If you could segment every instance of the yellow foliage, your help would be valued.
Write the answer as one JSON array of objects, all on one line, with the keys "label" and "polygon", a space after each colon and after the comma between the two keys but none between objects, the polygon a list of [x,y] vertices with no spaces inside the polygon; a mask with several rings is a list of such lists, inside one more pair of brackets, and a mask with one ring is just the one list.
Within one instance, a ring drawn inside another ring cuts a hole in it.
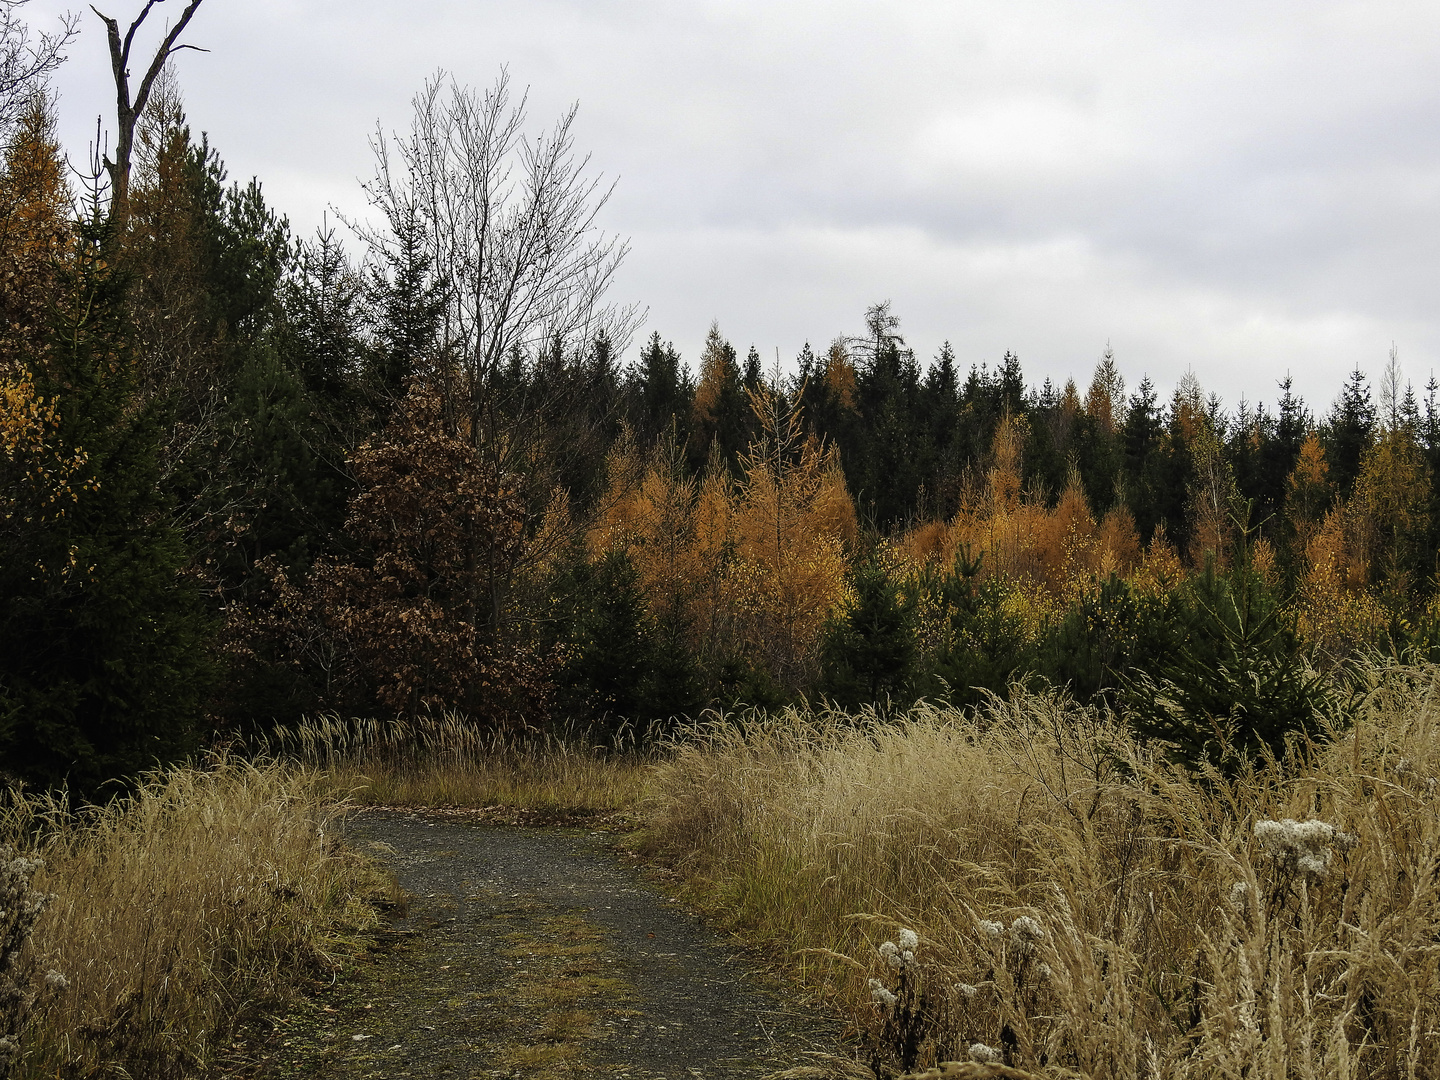
[{"label": "yellow foliage", "polygon": [[1358,649],[1374,640],[1386,625],[1385,613],[1367,589],[1365,563],[1355,557],[1353,545],[1348,541],[1345,514],[1337,508],[1331,511],[1306,545],[1306,569],[1297,598],[1298,628],[1302,639],[1327,661],[1333,663],[1352,656]]},{"label": "yellow foliage", "polygon": [[89,459],[83,448],[62,448],[55,445],[60,417],[55,405],[36,394],[31,372],[22,368],[16,375],[0,378],[0,519],[8,531],[12,524],[31,524],[64,515],[64,503],[74,503],[80,490],[95,488],[94,480],[76,486],[73,480]]},{"label": "yellow foliage", "polygon": [[1384,431],[1363,458],[1352,501],[1351,518],[1357,560],[1369,565],[1375,577],[1383,581],[1390,596],[1402,603],[1410,592],[1413,574],[1425,542],[1431,486],[1428,465],[1413,432],[1402,426]]},{"label": "yellow foliage", "polygon": [[1131,586],[1141,595],[1153,598],[1160,596],[1174,588],[1185,577],[1185,569],[1175,545],[1169,540],[1162,522],[1156,529],[1144,554],[1130,579]]},{"label": "yellow foliage", "polygon": [[1072,470],[1067,487],[1052,509],[1033,499],[1020,500],[1018,489],[1019,465],[1015,434],[1006,432],[1003,425],[996,437],[996,466],[992,471],[990,494],[982,503],[966,505],[949,524],[932,522],[917,526],[902,537],[898,545],[908,559],[949,567],[963,548],[982,560],[981,579],[997,576],[1030,583],[1053,600],[1072,597],[1114,574],[1129,575],[1141,561],[1140,543],[1132,515],[1123,507],[1113,508],[1098,526],[1090,509],[1077,470]]},{"label": "yellow foliage", "polygon": [[1117,414],[1122,413],[1124,406],[1124,383],[1114,362],[1113,354],[1107,346],[1105,354],[1097,364],[1084,404],[1086,414],[1097,422],[1107,434],[1113,433],[1118,424]]},{"label": "yellow foliage", "polygon": [[723,340],[717,323],[712,322],[699,363],[699,379],[693,404],[693,410],[697,420],[713,422],[718,404],[725,389],[736,382],[736,374],[733,350]]},{"label": "yellow foliage", "polygon": [[26,359],[39,356],[48,328],[48,312],[57,291],[55,268],[69,247],[70,196],[50,102],[40,95],[32,99],[20,118],[0,173],[0,374],[13,375]]},{"label": "yellow foliage", "polygon": [[837,340],[831,346],[828,354],[824,372],[824,383],[831,397],[844,408],[852,411],[856,409],[856,375],[854,366],[850,359],[842,341]]}]

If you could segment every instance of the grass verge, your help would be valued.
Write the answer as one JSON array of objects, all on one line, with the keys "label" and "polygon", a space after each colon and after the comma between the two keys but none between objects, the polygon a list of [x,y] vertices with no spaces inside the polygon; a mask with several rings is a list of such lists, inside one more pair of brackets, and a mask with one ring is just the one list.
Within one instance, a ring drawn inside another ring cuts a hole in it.
[{"label": "grass verge", "polygon": [[749,936],[779,946],[803,981],[847,1005],[871,1070],[887,1077],[950,1059],[984,1061],[1054,1077],[1148,1078],[1440,1077],[1440,668],[1379,668],[1352,727],[1290,765],[1248,768],[1234,777],[1198,776],[1165,765],[1114,720],[1058,697],[1021,694],[973,715],[920,706],[899,720],[794,710],[696,727],[656,769],[645,849],[682,870],[693,899]]},{"label": "grass verge", "polygon": [[22,1041],[11,1077],[176,1077],[206,1069],[225,1050],[238,1023],[289,998],[299,975],[333,967],[355,947],[392,885],[374,862],[347,851],[332,839],[342,807],[322,791],[316,774],[273,762],[244,762],[220,755],[201,767],[173,768],[144,777],[133,794],[104,806],[73,810],[62,798],[11,793],[0,814],[0,839],[44,861],[32,884],[52,897],[34,928],[29,948],[39,972],[58,971],[65,987],[57,992],[54,978]]}]

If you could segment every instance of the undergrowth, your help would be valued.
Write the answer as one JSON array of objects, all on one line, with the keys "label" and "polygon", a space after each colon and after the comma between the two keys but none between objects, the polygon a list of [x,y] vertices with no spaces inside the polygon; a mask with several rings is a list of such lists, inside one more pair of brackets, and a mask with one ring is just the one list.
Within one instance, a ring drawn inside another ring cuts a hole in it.
[{"label": "undergrowth", "polygon": [[323,772],[329,785],[365,805],[482,808],[516,808],[558,815],[604,815],[632,809],[639,803],[648,775],[648,759],[623,743],[598,747],[579,735],[565,736],[524,732],[498,732],[470,722],[458,714],[447,713],[403,720],[319,718],[277,733],[272,744],[275,750]]}]

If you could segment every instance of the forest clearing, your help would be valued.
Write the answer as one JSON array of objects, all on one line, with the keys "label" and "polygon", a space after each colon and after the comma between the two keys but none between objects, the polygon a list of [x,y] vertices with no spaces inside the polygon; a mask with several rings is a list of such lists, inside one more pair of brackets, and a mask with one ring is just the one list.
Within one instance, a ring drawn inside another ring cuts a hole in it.
[{"label": "forest clearing", "polygon": [[[435,959],[459,949],[470,982],[443,1005],[458,1026],[491,1009],[476,1074],[553,1078],[677,1069],[706,1000],[728,1031],[701,1055],[722,1074],[890,1080],[953,1063],[947,1076],[1116,1080],[1440,1077],[1440,382],[1407,383],[1395,347],[1375,380],[1358,367],[1318,411],[1283,378],[1277,401],[1226,405],[1190,370],[1166,393],[1146,374],[1131,387],[1108,345],[1077,379],[1027,381],[1019,356],[964,361],[948,341],[923,360],[886,299],[786,361],[739,349],[713,321],[691,366],[637,304],[611,298],[630,243],[603,226],[614,189],[577,146],[576,108],[539,127],[507,68],[481,89],[440,70],[414,94],[409,130],[372,135],[367,217],[298,238],[257,179],[231,181],[218,147],[192,130],[178,63],[202,0],[159,29],[151,0],[127,23],[99,14],[117,95],[113,134],[79,170],[60,144],[56,76],[81,23],[33,32],[21,0],[0,3],[0,1078],[276,1076],[343,1067],[382,1076],[402,1042],[334,1044],[332,1002],[389,1001],[391,1029],[411,1020]],[[781,1005],[741,978],[650,993],[635,926],[551,885],[579,865],[708,965],[728,934]],[[535,872],[521,893],[473,885],[471,870],[504,849]]]}]

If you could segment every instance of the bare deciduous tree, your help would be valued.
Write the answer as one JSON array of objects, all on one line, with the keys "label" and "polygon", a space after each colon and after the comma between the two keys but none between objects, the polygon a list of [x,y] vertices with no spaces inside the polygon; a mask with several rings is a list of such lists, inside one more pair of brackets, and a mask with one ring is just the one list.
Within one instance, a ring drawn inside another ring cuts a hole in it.
[{"label": "bare deciduous tree", "polygon": [[182,50],[206,51],[192,45],[178,44],[178,40],[203,0],[190,0],[177,22],[167,31],[148,68],[133,99],[131,95],[129,63],[136,34],[155,5],[165,0],[148,0],[122,39],[117,21],[92,8],[106,26],[117,97],[117,125],[115,159],[105,158],[104,163],[111,185],[111,221],[123,227],[128,217],[131,161],[137,122],[144,109],[154,85],[169,58]]},{"label": "bare deciduous tree", "polygon": [[[383,214],[389,230],[353,225],[381,263],[405,261],[397,247],[421,234],[435,294],[443,298],[431,356],[415,358],[415,367],[439,391],[446,434],[467,440],[492,490],[524,489],[533,527],[550,497],[558,457],[586,452],[585,432],[564,423],[596,414],[594,400],[576,400],[604,380],[592,377],[622,351],[637,324],[637,309],[606,304],[604,297],[628,248],[622,240],[599,229],[598,215],[613,189],[587,174],[588,157],[576,155],[573,144],[574,106],[547,133],[533,138],[525,133],[525,98],[512,102],[508,77],[504,71],[489,89],[480,93],[438,73],[415,98],[411,132],[405,137],[376,135],[377,175],[365,188],[373,206]],[[537,561],[545,554],[534,544],[504,551],[474,551],[483,567],[471,622],[488,634],[498,631],[524,560]],[[565,447],[554,446],[554,430],[566,430]]]},{"label": "bare deciduous tree", "polygon": [[432,370],[441,377],[449,423],[457,430],[462,420],[477,445],[498,446],[504,408],[496,376],[516,358],[529,363],[559,346],[567,352],[581,353],[603,334],[618,354],[635,328],[635,309],[605,305],[603,298],[628,248],[624,241],[601,232],[596,219],[613,189],[586,175],[588,157],[577,157],[573,147],[574,106],[546,134],[532,139],[524,134],[525,98],[512,105],[508,76],[504,71],[490,89],[480,93],[438,73],[415,99],[411,133],[406,138],[376,136],[377,176],[365,188],[372,203],[386,218],[391,234],[363,227],[360,234],[374,247],[386,250],[407,223],[422,221],[431,267],[447,297]]},{"label": "bare deciduous tree", "polygon": [[64,49],[77,33],[79,17],[68,14],[62,18],[57,31],[32,37],[30,27],[20,18],[20,10],[29,0],[0,0],[0,131],[8,135],[17,119],[35,92],[64,60]]}]

